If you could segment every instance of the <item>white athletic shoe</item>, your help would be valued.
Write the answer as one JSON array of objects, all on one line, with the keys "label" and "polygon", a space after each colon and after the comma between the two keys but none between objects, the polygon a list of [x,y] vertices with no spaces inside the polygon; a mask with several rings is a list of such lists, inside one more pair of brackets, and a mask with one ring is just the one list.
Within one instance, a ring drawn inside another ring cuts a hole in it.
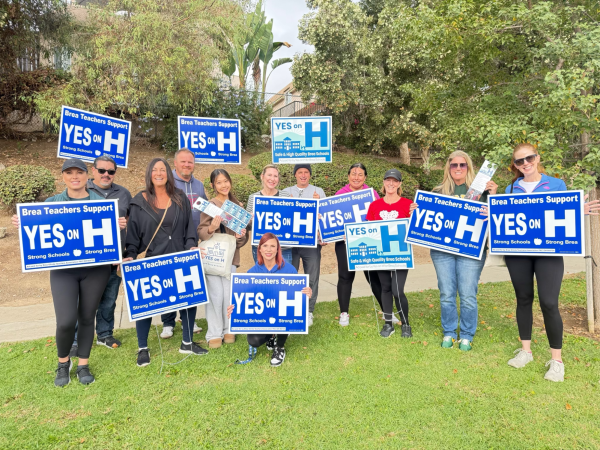
[{"label": "white athletic shoe", "polygon": [[163,339],[167,339],[173,337],[173,327],[167,326],[163,326],[163,330],[160,336]]},{"label": "white athletic shoe", "polygon": [[193,332],[195,334],[200,333],[202,330],[201,326],[200,328],[196,323],[194,323],[194,327]]},{"label": "white athletic shoe", "polygon": [[307,326],[309,327],[313,325],[313,313],[309,313],[307,322]]},{"label": "white athletic shoe", "polygon": [[347,313],[341,313],[340,316],[339,321],[339,325],[344,327],[349,325],[349,314]]},{"label": "white athletic shoe", "polygon": [[533,357],[531,353],[527,352],[522,349],[517,349],[514,353],[518,354],[508,361],[508,365],[517,368],[522,368],[528,363],[533,361]]},{"label": "white athletic shoe", "polygon": [[392,317],[392,324],[400,323],[399,319],[393,314]]},{"label": "white athletic shoe", "polygon": [[546,367],[550,366],[544,377],[547,380],[555,382],[563,382],[564,380],[565,368],[563,363],[553,359],[552,359],[546,363]]}]

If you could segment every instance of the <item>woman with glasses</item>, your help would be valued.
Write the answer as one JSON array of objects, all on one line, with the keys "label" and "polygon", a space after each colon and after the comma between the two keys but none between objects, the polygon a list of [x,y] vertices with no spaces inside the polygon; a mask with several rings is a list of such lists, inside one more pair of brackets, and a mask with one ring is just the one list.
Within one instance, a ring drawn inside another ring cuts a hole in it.
[{"label": "woman with glasses", "polygon": [[[533,360],[531,348],[531,339],[533,319],[532,308],[534,297],[534,274],[537,281],[539,301],[543,316],[547,336],[551,350],[551,360],[546,363],[549,368],[544,377],[548,381],[563,382],[565,370],[561,355],[563,332],[563,324],[558,305],[559,296],[564,272],[563,256],[512,256],[504,256],[517,299],[516,316],[522,348],[515,351],[516,356],[508,361],[509,366],[521,368]],[[546,175],[540,163],[540,157],[536,148],[527,142],[516,146],[513,152],[513,161],[510,168],[514,175],[513,181],[506,189],[506,193],[516,194],[541,193],[568,190],[563,180]],[[600,208],[597,201],[585,203],[585,214],[599,215],[596,211]]]},{"label": "woman with glasses", "polygon": [[[469,351],[476,331],[478,312],[477,300],[478,282],[485,262],[486,254],[479,260],[431,249],[430,253],[437,275],[440,294],[441,316],[441,322],[444,336],[441,344],[441,348],[452,348],[458,336],[457,330],[459,319],[456,299],[457,291],[460,299],[460,333],[459,350]],[[472,160],[465,152],[455,151],[448,158],[445,165],[442,184],[432,190],[437,193],[457,197],[464,198],[475,177]],[[498,186],[491,180],[487,183],[485,192],[480,196],[479,201],[486,202],[488,194],[496,194]],[[417,207],[413,204],[411,211]]]}]

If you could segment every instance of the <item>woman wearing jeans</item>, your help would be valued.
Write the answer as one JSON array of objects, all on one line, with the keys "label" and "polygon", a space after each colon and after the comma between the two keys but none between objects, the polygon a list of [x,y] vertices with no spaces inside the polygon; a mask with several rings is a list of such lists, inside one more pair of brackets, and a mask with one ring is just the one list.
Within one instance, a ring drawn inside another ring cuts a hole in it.
[{"label": "woman wearing jeans", "polygon": [[[441,308],[441,320],[444,336],[441,344],[442,348],[452,348],[457,336],[457,331],[459,319],[456,299],[457,291],[460,298],[460,337],[459,348],[464,351],[469,351],[476,331],[478,314],[477,299],[478,283],[485,261],[486,255],[484,251],[481,261],[432,249],[430,253],[437,274]],[[475,176],[471,159],[467,154],[461,151],[456,151],[451,154],[445,164],[443,181],[441,185],[436,187],[433,191],[441,194],[464,198]],[[482,195],[479,201],[486,202],[488,193],[495,194],[497,190],[497,184],[490,180],[486,186],[486,190]],[[417,207],[416,204],[411,210]]]}]

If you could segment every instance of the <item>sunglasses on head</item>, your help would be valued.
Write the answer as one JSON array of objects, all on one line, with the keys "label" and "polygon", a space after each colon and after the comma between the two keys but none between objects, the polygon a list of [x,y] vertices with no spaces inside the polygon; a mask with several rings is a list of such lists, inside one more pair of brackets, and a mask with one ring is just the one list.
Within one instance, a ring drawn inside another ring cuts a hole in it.
[{"label": "sunglasses on head", "polygon": [[451,163],[450,165],[450,169],[455,170],[459,168],[459,167],[462,169],[467,169],[468,165],[467,163]]},{"label": "sunglasses on head", "polygon": [[97,168],[96,170],[102,175],[108,172],[108,173],[110,176],[114,176],[116,172],[116,170],[110,170]]},{"label": "sunglasses on head", "polygon": [[531,154],[533,155],[529,155],[526,157],[518,159],[514,159],[513,161],[515,165],[516,166],[521,166],[525,164],[525,162],[530,163],[530,164],[533,163],[538,155],[536,154]]}]

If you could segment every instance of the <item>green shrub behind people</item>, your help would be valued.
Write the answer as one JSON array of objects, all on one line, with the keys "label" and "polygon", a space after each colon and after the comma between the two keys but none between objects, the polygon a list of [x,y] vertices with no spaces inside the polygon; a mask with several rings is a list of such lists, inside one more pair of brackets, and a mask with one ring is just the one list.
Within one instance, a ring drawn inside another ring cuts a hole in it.
[{"label": "green shrub behind people", "polygon": [[27,165],[13,165],[0,172],[0,202],[7,207],[14,210],[17,203],[28,203],[43,200],[45,196],[52,194],[55,190],[55,178],[49,170],[41,166]]}]

